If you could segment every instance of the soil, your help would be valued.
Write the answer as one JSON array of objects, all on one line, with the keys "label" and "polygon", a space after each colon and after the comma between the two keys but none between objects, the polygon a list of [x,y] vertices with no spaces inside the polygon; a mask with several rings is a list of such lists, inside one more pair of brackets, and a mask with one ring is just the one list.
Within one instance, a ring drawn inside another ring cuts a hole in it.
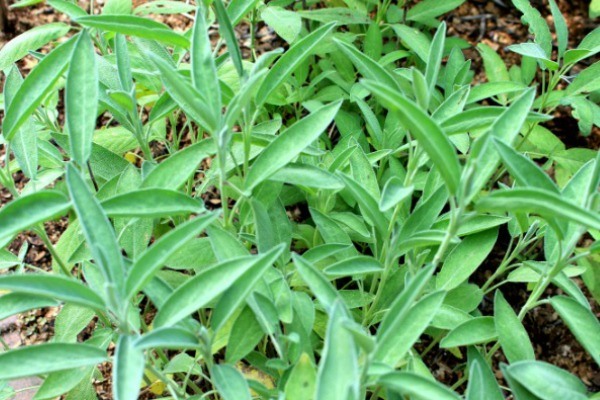
[{"label": "soil", "polygon": [[[449,35],[461,37],[473,45],[483,41],[499,52],[508,66],[519,62],[519,56],[505,49],[512,44],[527,41],[531,36],[521,22],[519,13],[508,0],[469,0],[456,10],[446,15]],[[549,362],[579,376],[592,392],[600,391],[600,370],[593,360],[578,342],[549,305],[543,305],[530,312],[524,320],[524,324],[534,346],[537,359]],[[10,347],[43,342],[51,338],[54,330],[54,319],[58,311],[57,307],[34,311],[0,322],[0,334]],[[0,34],[0,47],[13,37],[36,26],[57,21],[68,22],[68,18],[53,12],[51,7],[42,3],[32,7],[10,10],[9,15],[9,30]],[[555,117],[547,126],[569,147],[584,147],[598,150],[600,146],[600,130],[596,127],[588,137],[580,135],[576,121],[571,117],[570,109],[562,107],[556,110]],[[597,20],[588,19],[589,0],[558,0],[558,6],[566,17],[570,36],[570,48],[575,47],[584,36],[597,26]],[[435,345],[424,359],[436,378],[445,384],[452,385],[460,379],[464,361]],[[51,263],[51,256],[39,237],[31,232],[24,232],[8,248],[16,254],[25,242],[28,246],[25,262],[38,268],[49,270]],[[259,54],[284,44],[267,26],[259,25],[256,35],[256,47]],[[494,252],[473,279],[475,283],[481,283],[492,273],[506,246],[504,233],[500,238]],[[525,285],[509,284],[501,289],[513,307],[518,308],[525,302],[527,293]],[[101,399],[110,399],[110,365],[106,364],[101,369],[106,379],[96,382],[97,393]],[[156,18],[178,30],[188,29],[192,22],[187,16],[163,16]],[[478,82],[485,81],[481,57],[475,48],[465,50],[465,56],[471,58]],[[67,219],[45,224],[46,231],[52,242],[56,242],[67,226]],[[244,57],[250,56],[250,37],[248,25],[242,25],[236,29]],[[221,205],[218,194],[210,193],[205,200],[210,208]],[[485,315],[492,314],[493,299],[486,299],[479,310]],[[37,385],[39,381],[34,379],[14,382],[12,386],[22,388]],[[0,188],[0,207],[13,199],[6,189]],[[35,65],[34,59],[27,58],[18,65],[25,73]],[[26,178],[17,173],[14,177],[18,190],[26,184]],[[23,391],[16,399],[31,399],[35,391]],[[588,295],[595,315],[600,315],[600,306]],[[158,155],[166,150],[157,143],[153,149]],[[218,32],[216,27],[211,27],[211,38],[216,40]],[[506,362],[499,351],[493,362]],[[533,5],[546,9],[541,0],[532,0]],[[560,289],[550,288],[548,295],[560,294]],[[424,349],[429,343],[425,337],[419,348]],[[152,394],[147,391],[139,398],[152,398]],[[496,369],[497,379],[502,379],[501,373]],[[144,0],[135,0],[134,4],[142,4]],[[96,1],[97,7],[102,6],[102,1]],[[552,17],[548,16],[548,22],[552,23]],[[85,6],[85,1],[78,4]]]}]

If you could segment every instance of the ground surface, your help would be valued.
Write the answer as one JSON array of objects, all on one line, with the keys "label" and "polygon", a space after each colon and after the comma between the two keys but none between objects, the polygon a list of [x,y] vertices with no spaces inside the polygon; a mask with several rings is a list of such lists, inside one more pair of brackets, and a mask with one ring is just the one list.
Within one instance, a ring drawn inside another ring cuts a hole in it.
[{"label": "ground surface", "polygon": [[[516,60],[516,55],[504,50],[509,44],[527,41],[528,33],[521,23],[519,14],[510,4],[510,0],[469,0],[458,9],[446,16],[449,28],[449,35],[460,36],[474,45],[480,42],[484,42],[500,52],[508,65]],[[543,306],[529,313],[524,322],[536,350],[536,357],[570,371],[580,377],[591,391],[600,391],[600,370],[549,306]],[[45,341],[52,337],[54,320],[58,309],[43,309],[0,322],[0,333],[4,341],[11,347]],[[0,34],[0,47],[12,37],[41,24],[66,20],[64,16],[57,15],[49,5],[41,4],[34,7],[10,11],[11,31]],[[554,119],[548,127],[569,147],[585,147],[598,150],[600,146],[600,131],[596,128],[588,138],[579,134],[576,121],[572,119],[568,109],[558,109]],[[558,5],[566,17],[573,48],[590,31],[597,26],[597,21],[590,20],[587,16],[588,0],[558,0]],[[426,361],[440,381],[451,385],[460,378],[459,368],[462,361],[435,346],[427,355]],[[17,252],[26,241],[28,245],[26,263],[47,269],[51,263],[51,257],[40,239],[32,233],[26,233],[19,236],[10,247],[11,251]],[[258,51],[265,51],[281,45],[280,39],[265,26],[257,31]],[[512,305],[518,308],[526,299],[525,286],[516,284],[504,291]],[[178,29],[187,29],[193,21],[184,16],[166,16],[160,20]],[[52,241],[57,241],[67,224],[64,219],[57,223],[46,224],[46,229]],[[470,49],[465,52],[472,60],[478,79],[484,79],[481,59],[476,50]],[[248,50],[248,29],[241,27],[237,30],[243,49]],[[110,399],[110,390],[106,382],[98,384],[99,398]],[[33,379],[14,382],[15,389],[35,386],[39,381]],[[4,189],[0,187],[0,206],[11,200],[11,195]],[[19,392],[17,399],[22,400],[32,399],[35,390]],[[481,268],[476,279],[483,281],[493,271]],[[489,298],[481,311],[485,314],[490,314],[493,299]],[[20,66],[25,73],[34,65],[27,59]],[[500,250],[492,254],[489,266],[498,265],[492,260],[503,255]],[[596,315],[600,315],[600,306],[590,297]],[[26,184],[21,176],[15,176],[18,186]],[[506,245],[500,237],[497,249],[505,249]],[[543,1],[533,0],[534,5]],[[424,349],[428,343],[422,343]],[[497,361],[502,361],[499,354]],[[138,4],[144,1],[133,1]]]}]

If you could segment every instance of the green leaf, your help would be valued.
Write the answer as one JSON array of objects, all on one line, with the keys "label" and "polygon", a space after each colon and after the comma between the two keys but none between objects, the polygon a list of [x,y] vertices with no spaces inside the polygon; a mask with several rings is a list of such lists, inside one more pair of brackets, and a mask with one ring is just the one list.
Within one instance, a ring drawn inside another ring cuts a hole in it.
[{"label": "green leaf", "polygon": [[214,120],[219,122],[221,115],[221,107],[222,109],[220,86],[215,63],[212,52],[210,39],[208,35],[208,29],[205,17],[204,9],[201,7],[196,10],[196,19],[194,25],[192,34],[191,55],[191,72],[193,85],[203,96],[210,107]]},{"label": "green leaf", "polygon": [[412,195],[414,189],[413,185],[405,187],[402,179],[395,176],[392,176],[386,183],[383,189],[380,201],[379,202],[379,207],[380,211],[384,212],[396,206],[406,200]]},{"label": "green leaf", "polygon": [[600,61],[588,67],[579,73],[573,81],[567,88],[567,93],[571,96],[581,93],[585,93],[595,91],[600,89]]},{"label": "green leaf", "polygon": [[177,349],[182,350],[200,348],[202,347],[198,337],[187,330],[175,327],[166,327],[164,328],[155,329],[137,339],[133,344],[134,347],[141,350],[162,348],[171,349]]},{"label": "green leaf", "polygon": [[488,45],[484,43],[478,43],[477,48],[483,59],[486,76],[489,82],[503,82],[511,80],[506,66],[503,59]]},{"label": "green leaf", "polygon": [[421,22],[427,24],[430,20],[442,15],[459,7],[466,0],[446,0],[442,1],[438,0],[425,0],[416,4],[410,8],[407,14],[407,19],[411,21]]},{"label": "green leaf", "polygon": [[47,3],[56,10],[62,13],[68,15],[72,19],[85,16],[89,15],[85,11],[78,5],[66,0],[47,0]]},{"label": "green leaf", "polygon": [[329,23],[316,30],[297,42],[276,62],[267,75],[256,95],[256,104],[263,104],[268,98],[302,63],[312,52],[317,45],[334,29],[336,23]]},{"label": "green leaf", "polygon": [[54,341],[65,343],[72,342],[77,342],[77,337],[80,332],[87,327],[89,323],[95,315],[95,312],[86,307],[83,307],[71,304],[65,304],[60,311],[55,320],[55,330]]},{"label": "green leaf", "polygon": [[589,14],[590,18],[597,18],[599,15],[600,17],[600,1],[598,0],[591,0],[589,8]]},{"label": "green leaf", "polygon": [[441,340],[440,345],[441,348],[449,348],[469,345],[486,343],[497,338],[497,334],[493,317],[477,317],[463,323],[451,331]]},{"label": "green leaf", "polygon": [[289,43],[293,43],[297,38],[301,32],[302,26],[302,21],[301,17],[298,13],[284,9],[284,8],[276,6],[267,6],[261,10],[261,17],[265,23],[271,27],[279,36]]},{"label": "green leaf", "polygon": [[428,92],[430,96],[433,96],[435,87],[436,87],[439,73],[444,52],[444,43],[446,36],[446,23],[442,22],[436,31],[430,47],[428,60],[426,64],[426,71],[425,76],[428,87]]},{"label": "green leaf", "polygon": [[316,140],[333,120],[341,105],[341,102],[335,102],[320,108],[308,116],[303,118],[288,128],[273,140],[260,154],[254,162],[246,177],[245,188],[248,193],[260,183],[290,162],[302,152],[307,147]]},{"label": "green leaf", "polygon": [[436,279],[436,287],[442,289],[451,290],[467,280],[486,259],[492,250],[497,239],[498,235],[498,229],[489,229],[478,233],[468,236],[450,252],[444,261],[442,268]]},{"label": "green leaf", "polygon": [[504,163],[509,171],[520,185],[542,189],[550,192],[559,193],[559,189],[549,176],[536,164],[528,158],[513,149],[512,147],[497,139],[494,139],[494,143]]},{"label": "green leaf", "polygon": [[477,103],[485,99],[495,97],[502,94],[521,92],[527,87],[520,82],[507,82],[501,81],[499,82],[491,82],[479,84],[471,88],[466,104],[470,104]]},{"label": "green leaf", "polygon": [[60,192],[54,191],[42,191],[21,197],[8,203],[0,209],[0,226],[2,226],[2,230],[0,234],[0,243],[5,243],[18,233],[31,227],[39,223],[44,222],[65,214],[70,209],[71,204],[67,197]]},{"label": "green leaf", "polygon": [[357,256],[355,257],[349,258],[327,266],[323,271],[326,274],[334,278],[349,276],[371,274],[380,272],[384,269],[381,263],[374,258],[369,256]]},{"label": "green leaf", "polygon": [[[394,321],[387,322],[388,316],[384,317],[387,325],[378,332],[377,344],[373,354],[374,359],[392,366],[396,366],[406,355],[422,334],[429,325],[441,306],[446,293],[442,290],[428,294],[411,306],[408,302],[399,306],[397,299],[391,307],[389,313],[393,312],[402,306],[401,313],[390,316]],[[405,300],[411,298],[403,293],[397,298]]]},{"label": "green leaf", "polygon": [[384,238],[387,234],[388,224],[389,226],[388,220],[380,210],[377,202],[360,184],[350,177],[341,173],[337,175],[344,181],[347,189],[358,203],[364,216],[368,218],[369,222],[378,230],[379,234]]},{"label": "green leaf", "polygon": [[113,367],[112,377],[113,385],[112,391],[115,400],[137,400],[144,373],[145,363],[145,357],[143,351],[134,345],[135,336],[121,334],[116,345]]},{"label": "green leaf", "polygon": [[237,369],[230,365],[221,365],[217,364],[212,367],[210,371],[213,382],[219,394],[222,396],[223,400],[251,400],[250,390],[247,382],[242,374]]},{"label": "green leaf", "polygon": [[202,160],[216,153],[216,148],[212,139],[206,139],[185,148],[173,154],[153,169],[145,178],[142,184],[142,188],[152,188],[177,189],[185,183],[196,171]]},{"label": "green leaf", "polygon": [[269,180],[313,188],[336,190],[344,189],[344,183],[336,176],[326,170],[308,164],[294,163],[289,163],[270,177]]},{"label": "green leaf", "polygon": [[594,314],[588,309],[584,307],[576,301],[570,298],[561,296],[557,296],[550,299],[550,303],[570,329],[578,340],[594,359],[597,364],[600,365],[600,337],[597,333],[600,332],[600,323]]},{"label": "green leaf", "polygon": [[315,393],[316,379],[316,369],[309,356],[305,353],[303,353],[291,372],[285,386],[285,398],[288,400],[303,400],[312,399]]},{"label": "green leaf", "polygon": [[127,298],[130,298],[147,284],[158,270],[163,267],[169,258],[189,243],[189,239],[199,234],[218,217],[218,213],[207,213],[207,214],[196,218],[180,225],[175,229],[164,235],[159,239],[136,260],[129,272],[126,283]]},{"label": "green leaf", "polygon": [[534,188],[515,188],[517,189],[495,191],[477,202],[476,209],[481,211],[504,212],[515,212],[532,213],[537,214],[545,218],[557,218],[576,223],[594,229],[600,229],[600,218],[597,214],[582,208],[564,199],[559,195],[545,190]]},{"label": "green leaf", "polygon": [[547,23],[538,10],[532,6],[529,0],[512,0],[512,1],[516,8],[520,10],[523,14],[521,21],[529,26],[529,31],[535,36],[535,41],[544,51],[548,58],[552,52],[552,36]]},{"label": "green leaf", "polygon": [[73,159],[81,166],[86,165],[92,150],[92,137],[95,129],[98,104],[98,71],[95,59],[96,55],[92,41],[85,29],[80,35],[73,52],[66,80],[65,99],[66,123],[69,132],[70,146],[70,153]]},{"label": "green leaf", "polygon": [[69,25],[62,23],[50,23],[35,27],[19,35],[4,45],[0,51],[0,70],[5,70],[13,64],[27,55],[29,51],[33,51],[38,49],[50,42],[67,34],[70,29]]},{"label": "green leaf", "polygon": [[229,288],[246,272],[259,263],[263,262],[265,258],[271,255],[269,253],[259,256],[246,256],[226,261],[209,268],[203,270],[197,275],[180,286],[168,297],[154,319],[154,327],[160,327],[171,325],[176,323],[190,314],[205,307],[210,302]]},{"label": "green leaf", "polygon": [[214,0],[215,13],[218,21],[220,35],[224,38],[227,45],[229,57],[230,57],[240,77],[244,77],[244,71],[242,61],[242,56],[234,30],[233,25],[226,10],[222,0]]},{"label": "green leaf", "polygon": [[38,296],[42,296],[99,310],[105,309],[104,301],[91,289],[75,280],[59,276],[49,275],[28,274],[26,275],[6,275],[0,276],[0,289],[7,290],[17,293],[25,293]]},{"label": "green leaf", "polygon": [[565,399],[580,400],[587,399],[587,388],[578,378],[564,370],[550,364],[544,362],[534,361],[520,361],[507,367],[507,373],[529,391],[542,400],[554,400],[558,398]]},{"label": "green leaf", "polygon": [[235,281],[225,292],[215,306],[211,319],[212,326],[215,332],[219,330],[245,301],[248,296],[255,288],[258,283],[263,277],[268,268],[272,266],[281,255],[287,246],[283,243],[261,255],[258,261],[256,262]]},{"label": "green leaf", "polygon": [[340,399],[358,399],[360,379],[360,371],[358,361],[358,349],[354,341],[353,336],[345,326],[349,321],[346,311],[340,302],[336,301],[329,311],[330,316],[321,360],[319,364],[316,385],[315,400]]},{"label": "green leaf", "polygon": [[2,320],[9,317],[29,310],[38,309],[49,307],[55,307],[59,305],[57,301],[48,298],[44,296],[36,295],[29,293],[10,293],[0,296],[0,320]]},{"label": "green leaf", "polygon": [[155,54],[149,54],[150,58],[159,71],[161,79],[166,90],[173,100],[179,105],[186,115],[197,123],[204,129],[209,132],[214,132],[218,126],[214,115],[210,107],[207,107],[207,101],[202,94],[181,75],[176,68]]},{"label": "green leaf", "polygon": [[[122,295],[125,269],[121,253],[114,230],[102,208],[87,186],[81,175],[71,163],[67,167],[66,179],[68,188],[73,202],[73,206],[78,217],[83,232],[92,255],[102,272],[107,283],[114,285],[118,296]],[[111,307],[116,306],[111,298]]]},{"label": "green leaf", "polygon": [[184,215],[192,213],[201,213],[204,209],[204,205],[202,201],[198,199],[194,199],[183,193],[178,191],[167,189],[149,188],[151,189],[142,189],[114,196],[103,201],[101,205],[107,215],[114,217],[162,217],[178,215]]},{"label": "green leaf", "polygon": [[30,72],[14,97],[9,108],[6,111],[5,117],[2,124],[3,135],[6,140],[10,141],[20,128],[34,112],[65,71],[70,60],[70,56],[77,41],[75,38],[71,38],[44,57],[34,69]]},{"label": "green leaf", "polygon": [[[195,10],[195,6],[180,1],[164,0],[158,0],[140,4],[134,10],[134,14],[142,16],[146,16],[152,14],[181,14],[190,13]],[[198,14],[196,14],[196,18],[198,18]]]},{"label": "green leaf", "polygon": [[518,44],[507,46],[507,49],[521,55],[533,58],[541,62],[542,65],[552,71],[558,70],[559,66],[557,62],[550,60],[545,52],[538,44],[534,43],[522,43]]},{"label": "green leaf", "polygon": [[299,10],[298,13],[304,18],[324,23],[334,22],[339,25],[364,24],[369,24],[370,20],[364,11],[354,9],[346,7],[333,7],[329,6],[323,8],[307,10]]},{"label": "green leaf", "polygon": [[558,58],[561,59],[565,53],[568,46],[569,36],[568,27],[564,17],[557,5],[556,0],[549,0],[552,15],[557,38],[558,46]]},{"label": "green leaf", "polygon": [[294,253],[292,256],[293,261],[299,275],[309,287],[321,305],[327,310],[332,310],[336,301],[343,305],[343,301],[339,293],[331,284],[319,269],[306,259]]},{"label": "green leaf", "polygon": [[495,326],[499,342],[506,357],[511,364],[523,360],[535,360],[535,355],[534,350],[526,330],[508,302],[505,299],[502,293],[496,289],[494,300],[494,316]]},{"label": "green leaf", "polygon": [[84,26],[122,34],[129,35],[152,40],[185,48],[189,48],[190,44],[189,40],[185,37],[171,30],[167,25],[148,19],[140,17],[127,15],[96,15],[92,16],[88,16],[75,19],[75,22]]},{"label": "green leaf", "polygon": [[361,52],[353,46],[340,40],[335,40],[336,44],[342,51],[352,62],[361,74],[366,78],[380,83],[394,89],[399,90],[399,86],[394,76],[373,59]]},{"label": "green leaf", "polygon": [[453,145],[436,122],[423,111],[413,102],[391,88],[383,85],[377,82],[369,81],[365,81],[361,83],[382,100],[385,106],[397,112],[400,116],[401,122],[417,140],[429,156],[438,169],[445,181],[450,193],[454,194],[458,188],[460,179],[461,168]]},{"label": "green leaf", "polygon": [[458,400],[462,398],[457,394],[438,382],[427,378],[412,372],[393,372],[382,376],[377,383],[396,392],[408,395],[413,399],[424,400],[429,400],[433,399],[440,400]]},{"label": "green leaf", "polygon": [[45,374],[52,372],[61,371],[79,367],[96,365],[107,360],[105,351],[93,346],[81,344],[70,344],[49,343],[39,345],[29,346],[0,353],[0,364],[3,368],[0,371],[0,379],[5,380]]},{"label": "green leaf", "polygon": [[493,372],[486,360],[478,351],[475,347],[468,347],[468,359],[469,367],[468,384],[466,394],[466,400],[478,400],[482,399],[491,400],[504,400],[504,396]]}]

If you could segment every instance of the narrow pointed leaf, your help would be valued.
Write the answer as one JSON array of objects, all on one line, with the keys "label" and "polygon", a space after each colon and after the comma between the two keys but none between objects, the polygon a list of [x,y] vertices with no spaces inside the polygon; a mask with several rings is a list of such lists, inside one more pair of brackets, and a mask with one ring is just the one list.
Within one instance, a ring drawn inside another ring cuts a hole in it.
[{"label": "narrow pointed leaf", "polygon": [[69,199],[61,192],[53,191],[42,191],[18,198],[4,206],[0,210],[0,225],[2,228],[0,235],[0,243],[3,243],[22,231],[27,229],[39,223],[44,222],[65,214],[71,206]]},{"label": "narrow pointed leaf", "polygon": [[335,102],[320,108],[306,117],[300,120],[288,128],[273,140],[257,158],[254,162],[246,178],[245,187],[248,193],[256,186],[297,157],[302,151],[318,138],[321,134],[333,120],[341,106],[341,102]]},{"label": "narrow pointed leaf", "polygon": [[163,267],[171,255],[175,253],[185,246],[189,241],[189,239],[199,234],[219,216],[215,213],[210,213],[203,216],[196,218],[181,225],[163,236],[141,255],[131,267],[126,283],[127,298],[131,297],[148,283],[159,269]]},{"label": "narrow pointed leaf", "polygon": [[417,140],[429,156],[438,169],[445,181],[450,193],[454,194],[458,188],[459,184],[461,168],[454,147],[437,123],[433,120],[413,102],[398,92],[377,82],[369,81],[364,81],[363,85],[383,101],[384,105],[398,112],[404,125]]},{"label": "narrow pointed leaf", "polygon": [[116,346],[115,355],[113,363],[113,395],[115,400],[137,400],[144,373],[145,363],[145,357],[142,350],[134,346],[135,337],[128,335],[120,335]]},{"label": "narrow pointed leaf", "polygon": [[140,350],[149,349],[165,348],[166,349],[190,349],[201,348],[201,344],[199,338],[187,330],[175,327],[168,327],[164,328],[155,329],[136,340],[133,345]]},{"label": "narrow pointed leaf", "polygon": [[95,15],[77,18],[75,22],[84,26],[141,38],[154,40],[164,43],[182,47],[189,48],[189,40],[185,37],[171,30],[168,26],[150,19],[128,15]]},{"label": "narrow pointed leaf", "polygon": [[422,400],[429,400],[433,399],[440,400],[461,400],[460,396],[445,386],[438,382],[424,377],[412,372],[395,372],[382,376],[378,381],[379,384],[396,392],[401,393],[406,395],[410,395],[411,399]]},{"label": "narrow pointed leaf", "polygon": [[151,189],[142,189],[115,196],[103,201],[101,205],[107,215],[114,217],[162,217],[202,212],[204,209],[204,205],[201,201],[192,198],[181,192],[168,189],[149,188]]},{"label": "narrow pointed leaf", "polygon": [[59,276],[49,275],[27,274],[29,275],[6,275],[0,276],[0,289],[11,291],[15,293],[25,293],[38,296],[42,296],[99,310],[105,309],[104,301],[91,289],[79,282],[74,280]]},{"label": "narrow pointed leaf", "polygon": [[81,344],[48,343],[39,345],[29,346],[0,353],[0,380],[5,380],[45,374],[86,366],[92,366],[103,362],[107,359],[105,351],[93,346]]},{"label": "narrow pointed leaf", "polygon": [[96,125],[96,120],[98,104],[98,69],[95,61],[96,57],[92,40],[85,29],[80,35],[73,52],[67,76],[65,94],[66,125],[68,125],[71,157],[81,166],[86,165],[92,150],[92,139]]},{"label": "narrow pointed leaf", "polygon": [[498,289],[495,294],[494,303],[494,317],[496,331],[498,335],[498,339],[509,362],[512,363],[523,360],[535,360],[534,350],[526,330],[525,329],[510,305],[505,299],[501,292]]},{"label": "narrow pointed leaf", "polygon": [[319,28],[297,42],[279,59],[271,69],[260,87],[256,96],[256,102],[260,104],[264,103],[268,98],[270,94],[274,92],[295,70],[312,52],[317,45],[332,31],[336,24],[332,22]]}]

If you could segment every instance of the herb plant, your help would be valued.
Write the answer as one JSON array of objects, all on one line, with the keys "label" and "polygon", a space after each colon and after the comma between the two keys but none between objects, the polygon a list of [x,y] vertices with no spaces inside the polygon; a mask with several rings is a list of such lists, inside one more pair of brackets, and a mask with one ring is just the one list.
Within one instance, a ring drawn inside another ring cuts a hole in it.
[{"label": "herb plant", "polygon": [[[470,61],[463,56],[464,41],[449,37],[440,16],[462,4],[465,0],[426,0],[416,3],[345,1],[320,9],[315,2],[216,0],[193,6],[183,2],[155,1],[133,8],[127,0],[107,0],[100,15],[67,0],[48,0],[48,5],[71,18],[71,22],[39,26],[13,39],[0,52],[0,68],[5,74],[1,144],[5,151],[0,183],[14,198],[0,210],[0,244],[5,249],[21,231],[30,230],[41,237],[53,257],[52,271],[42,271],[6,250],[0,250],[0,319],[29,310],[62,304],[51,342],[0,352],[0,381],[35,375],[44,378],[35,399],[96,399],[93,382],[110,362],[113,399],[137,399],[141,389],[160,398],[240,399],[502,399],[509,395],[518,400],[585,399],[593,396],[579,378],[537,358],[522,319],[535,308],[549,303],[596,363],[600,363],[600,324],[579,281],[597,302],[600,297],[598,260],[600,157],[594,150],[568,149],[544,124],[558,105],[570,105],[584,134],[599,125],[600,63],[569,76],[571,70],[600,51],[600,30],[594,30],[574,49],[567,49],[569,30],[554,0],[549,3],[557,39],[556,47],[546,20],[527,0],[513,0],[534,40],[509,47],[523,56],[521,65],[509,68],[489,46],[480,45],[488,82],[475,85]],[[459,358],[462,378],[449,387],[435,380],[427,364],[426,354],[437,346]],[[269,25],[290,47],[260,54],[254,35],[259,24]],[[182,12],[194,17],[193,29],[177,32],[147,15]],[[68,215],[68,227],[56,244],[50,241],[42,223]],[[528,296],[524,304],[509,304],[507,283],[527,283]],[[29,55],[39,61],[25,79],[14,63]],[[250,48],[239,48],[236,26],[250,26]],[[493,264],[491,276],[475,277],[485,260]],[[12,175],[21,171],[29,181],[18,190]],[[209,27],[217,22],[220,36],[210,42]],[[481,306],[492,301],[491,313]],[[52,51],[37,52],[49,43]]]}]

